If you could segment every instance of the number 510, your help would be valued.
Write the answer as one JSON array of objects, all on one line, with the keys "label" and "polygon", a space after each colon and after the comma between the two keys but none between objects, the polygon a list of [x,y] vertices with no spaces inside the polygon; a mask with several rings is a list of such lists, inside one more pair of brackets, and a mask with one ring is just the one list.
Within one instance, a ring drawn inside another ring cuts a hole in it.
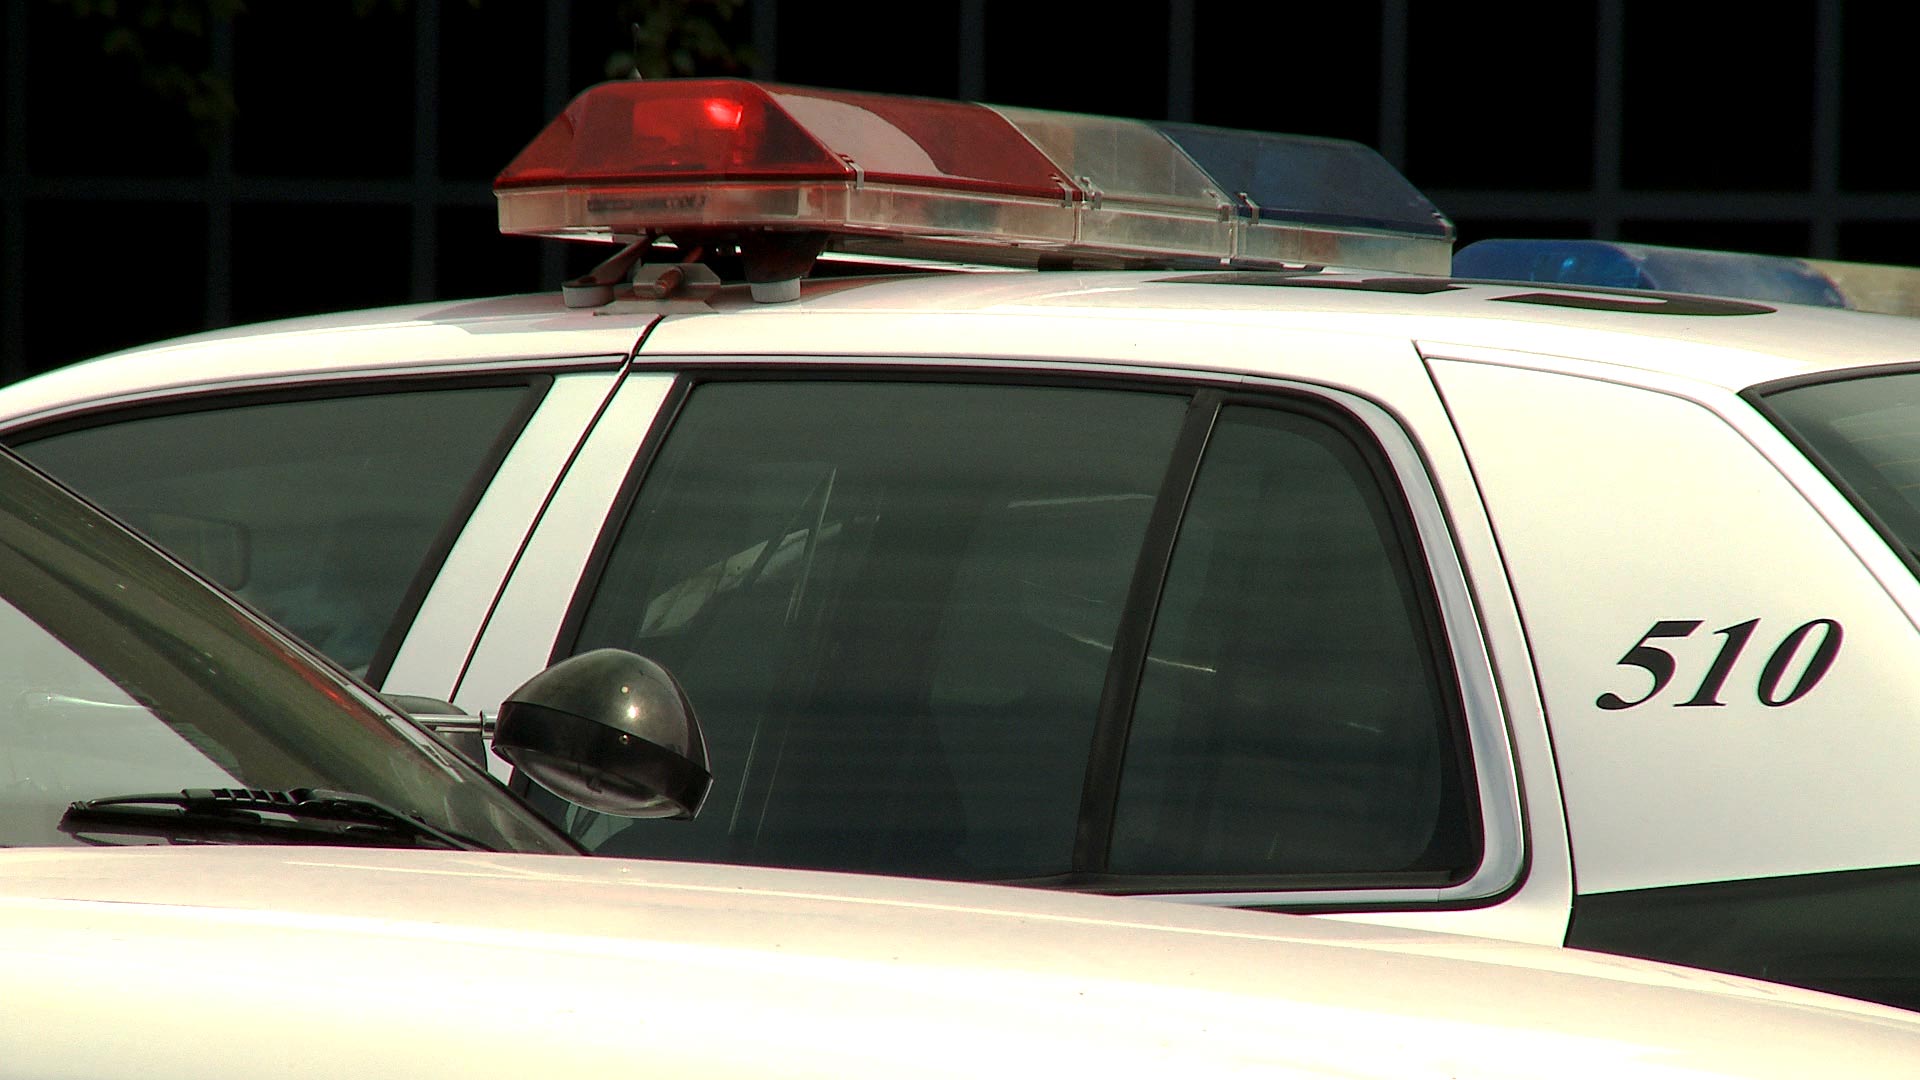
[{"label": "number 510", "polygon": [[[1843,637],[1843,628],[1836,620],[1823,618],[1807,621],[1792,631],[1775,647],[1762,670],[1755,692],[1760,703],[1772,707],[1786,706],[1806,696],[1827,674],[1839,652]],[[1657,621],[1617,663],[1646,670],[1653,678],[1652,688],[1639,698],[1629,700],[1611,692],[1601,694],[1594,704],[1604,710],[1623,710],[1646,703],[1666,688],[1676,675],[1677,662],[1672,654],[1648,642],[1658,639],[1684,638],[1693,634],[1702,624],[1700,620]],[[1723,705],[1720,696],[1733,668],[1758,627],[1759,619],[1751,619],[1712,632],[1725,639],[1693,695],[1675,707],[1706,707]],[[1781,684],[1791,664],[1816,631],[1820,637],[1798,679],[1783,694]]]}]

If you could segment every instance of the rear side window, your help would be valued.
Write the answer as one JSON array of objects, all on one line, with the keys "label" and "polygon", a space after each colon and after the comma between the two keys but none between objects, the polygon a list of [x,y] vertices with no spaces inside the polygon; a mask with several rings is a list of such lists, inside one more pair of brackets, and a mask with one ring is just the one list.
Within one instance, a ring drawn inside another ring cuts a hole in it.
[{"label": "rear side window", "polygon": [[1177,541],[1135,707],[1113,845],[1112,869],[1125,872],[1280,875],[1449,870],[1475,860],[1475,838],[1469,836],[1444,716],[1449,692],[1437,669],[1417,578],[1402,552],[1395,520],[1363,453],[1342,430],[1316,417],[1285,411],[1239,407],[1223,410],[1208,448]]},{"label": "rear side window", "polygon": [[1909,371],[1804,384],[1760,395],[1762,407],[1854,499],[1907,559],[1920,558],[1920,372]]},{"label": "rear side window", "polygon": [[682,679],[708,736],[717,783],[705,810],[694,822],[619,821],[544,802],[584,844],[606,853],[1008,880],[1073,880],[1097,887],[1218,873],[1273,879],[1466,871],[1479,855],[1459,759],[1457,691],[1434,661],[1425,580],[1409,564],[1379,476],[1347,432],[1315,411],[1226,405],[1219,396],[1114,388],[913,382],[705,382],[691,392],[647,473],[588,604],[572,649],[627,647],[660,661]]},{"label": "rear side window", "polygon": [[118,419],[16,445],[18,453],[133,526],[351,670],[367,675],[415,580],[445,534],[465,518],[480,479],[491,473],[504,439],[517,429],[537,390],[522,384],[252,402],[196,411]]}]

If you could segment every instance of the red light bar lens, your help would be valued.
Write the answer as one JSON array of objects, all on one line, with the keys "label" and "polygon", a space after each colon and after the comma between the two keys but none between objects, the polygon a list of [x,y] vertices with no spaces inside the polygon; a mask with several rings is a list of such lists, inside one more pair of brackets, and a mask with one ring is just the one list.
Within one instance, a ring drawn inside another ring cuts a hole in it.
[{"label": "red light bar lens", "polygon": [[585,91],[500,174],[494,186],[503,189],[579,183],[625,185],[660,180],[851,180],[859,173],[867,180],[1052,199],[1072,197],[1051,161],[995,112],[967,103],[766,85],[734,80],[633,81],[602,84]]},{"label": "red light bar lens", "polygon": [[832,149],[860,166],[867,180],[1047,199],[1071,198],[1077,192],[1061,180],[1059,167],[994,110],[971,103],[794,87],[770,87],[776,100],[799,122],[828,142]]},{"label": "red light bar lens", "polygon": [[723,98],[712,98],[702,103],[706,121],[716,130],[734,131],[739,129],[744,117],[745,110],[738,102]]},{"label": "red light bar lens", "polygon": [[854,170],[794,122],[760,86],[728,80],[701,80],[667,83],[639,81],[602,84],[580,95],[496,179],[498,189],[572,183],[624,184],[647,179],[702,180],[749,179],[851,179]]}]

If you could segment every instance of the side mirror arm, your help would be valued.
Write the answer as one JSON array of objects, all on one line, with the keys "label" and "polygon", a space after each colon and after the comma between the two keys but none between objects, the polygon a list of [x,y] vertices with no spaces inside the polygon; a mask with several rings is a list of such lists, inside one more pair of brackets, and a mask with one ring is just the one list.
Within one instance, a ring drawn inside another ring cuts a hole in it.
[{"label": "side mirror arm", "polygon": [[494,733],[495,718],[484,713],[476,717],[449,702],[428,696],[388,693],[382,695],[387,701],[417,723],[439,737],[459,753],[484,769],[487,765],[487,747]]}]

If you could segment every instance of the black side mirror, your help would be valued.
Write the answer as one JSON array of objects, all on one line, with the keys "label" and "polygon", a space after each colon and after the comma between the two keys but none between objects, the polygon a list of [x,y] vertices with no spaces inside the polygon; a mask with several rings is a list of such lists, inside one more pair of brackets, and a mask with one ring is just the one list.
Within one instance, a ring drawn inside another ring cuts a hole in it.
[{"label": "black side mirror", "polygon": [[502,703],[493,738],[493,750],[542,787],[587,809],[630,818],[691,818],[697,814],[712,784],[705,739],[684,690],[664,667],[639,655],[616,649],[600,649],[561,661],[526,682]]}]

